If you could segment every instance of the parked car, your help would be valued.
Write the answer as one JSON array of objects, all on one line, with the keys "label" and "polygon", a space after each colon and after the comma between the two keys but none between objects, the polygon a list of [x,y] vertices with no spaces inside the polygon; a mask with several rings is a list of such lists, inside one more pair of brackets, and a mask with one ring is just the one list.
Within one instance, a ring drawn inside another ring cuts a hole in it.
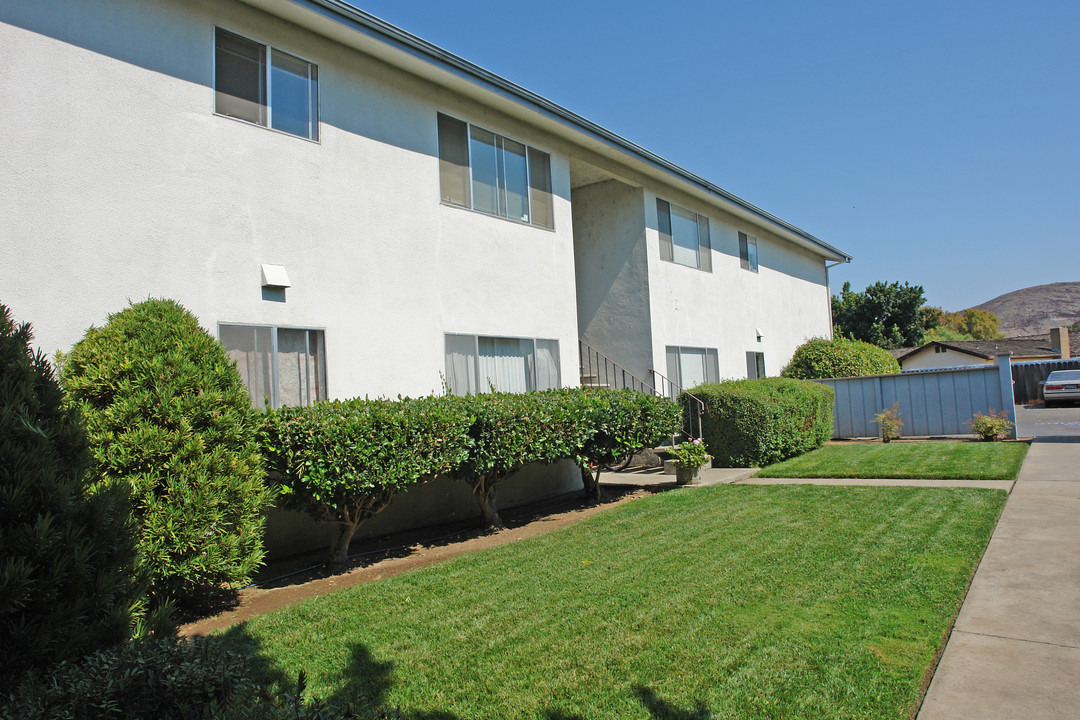
[{"label": "parked car", "polygon": [[1043,385],[1043,395],[1045,406],[1049,408],[1058,403],[1066,401],[1080,401],[1080,370],[1058,370],[1050,373]]}]

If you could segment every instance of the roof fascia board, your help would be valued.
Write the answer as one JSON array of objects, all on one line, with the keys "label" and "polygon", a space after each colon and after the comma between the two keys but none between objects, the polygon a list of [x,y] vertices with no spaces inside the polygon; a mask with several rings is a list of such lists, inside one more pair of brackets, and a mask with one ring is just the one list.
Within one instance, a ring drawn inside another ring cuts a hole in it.
[{"label": "roof fascia board", "polygon": [[[340,0],[241,0],[246,3],[440,84],[463,90],[461,83],[448,83],[446,75],[484,91],[465,93],[486,104],[492,104],[491,94],[515,107],[523,107],[530,112],[529,119],[535,122],[536,112],[546,120],[547,129],[562,128],[560,135],[595,151],[607,149],[603,154],[623,162],[629,158],[644,166],[650,176],[689,187],[696,195],[718,205],[724,210],[762,226],[779,236],[834,261],[851,262],[851,256],[801,229],[742,199],[697,175],[549,100],[458,56]],[[356,33],[370,41],[376,41],[397,53],[381,52],[369,42],[356,42]],[[325,22],[330,21],[353,32],[352,37],[332,30]],[[496,103],[499,110],[508,111],[506,103]],[[430,72],[432,66],[443,74]],[[582,142],[582,135],[593,142]]]}]

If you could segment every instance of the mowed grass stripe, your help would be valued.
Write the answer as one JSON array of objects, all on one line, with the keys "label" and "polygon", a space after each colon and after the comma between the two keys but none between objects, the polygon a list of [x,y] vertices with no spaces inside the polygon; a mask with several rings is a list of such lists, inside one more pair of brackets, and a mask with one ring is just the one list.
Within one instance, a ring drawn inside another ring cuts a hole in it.
[{"label": "mowed grass stripe", "polygon": [[439,712],[458,718],[648,718],[700,712],[715,718],[905,718],[918,699],[920,682],[947,629],[1004,502],[1004,492],[963,489],[718,486],[663,494],[629,503],[559,531],[308,601],[256,619],[227,633],[250,650],[268,675],[287,682],[304,669],[313,695],[361,704],[382,704],[416,716]]},{"label": "mowed grass stripe", "polygon": [[829,445],[801,456],[765,467],[758,473],[759,477],[822,478],[967,479],[978,480],[1014,480],[1030,446],[1025,442],[994,443],[964,442],[887,443],[865,443]]}]

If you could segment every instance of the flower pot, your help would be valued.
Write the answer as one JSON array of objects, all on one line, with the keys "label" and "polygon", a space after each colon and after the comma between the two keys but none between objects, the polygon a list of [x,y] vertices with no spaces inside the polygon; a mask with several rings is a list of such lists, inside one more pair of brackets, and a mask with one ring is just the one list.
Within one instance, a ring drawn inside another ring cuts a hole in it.
[{"label": "flower pot", "polygon": [[680,463],[676,463],[676,482],[680,485],[692,484],[700,480],[701,475],[701,471],[704,465],[698,466],[685,466]]}]

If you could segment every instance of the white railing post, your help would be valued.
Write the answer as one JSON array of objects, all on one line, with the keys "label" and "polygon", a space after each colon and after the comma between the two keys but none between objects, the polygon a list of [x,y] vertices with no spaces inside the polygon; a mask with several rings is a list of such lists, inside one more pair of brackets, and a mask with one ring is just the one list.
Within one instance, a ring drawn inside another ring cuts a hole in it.
[{"label": "white railing post", "polygon": [[995,358],[998,370],[998,375],[1002,408],[1012,426],[1009,436],[1010,439],[1015,439],[1017,435],[1012,373],[1011,366],[1011,352],[1002,352],[996,354]]}]

